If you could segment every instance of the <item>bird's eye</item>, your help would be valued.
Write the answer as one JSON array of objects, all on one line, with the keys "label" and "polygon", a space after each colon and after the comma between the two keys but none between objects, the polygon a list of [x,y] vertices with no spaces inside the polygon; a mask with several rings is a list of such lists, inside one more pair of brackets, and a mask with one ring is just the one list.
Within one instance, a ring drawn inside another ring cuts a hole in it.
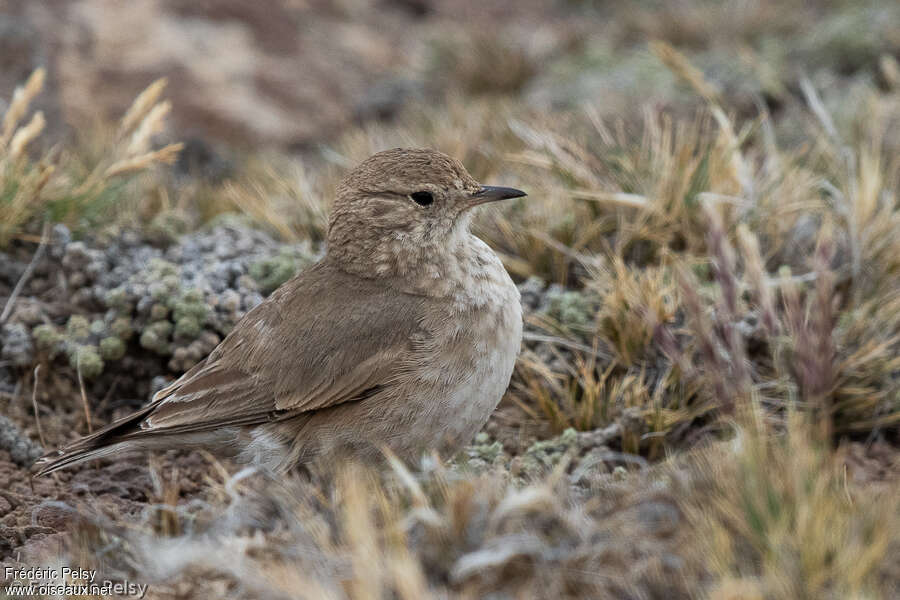
[{"label": "bird's eye", "polygon": [[434,200],[433,195],[428,191],[418,191],[410,194],[410,198],[420,206],[428,206],[432,204]]}]

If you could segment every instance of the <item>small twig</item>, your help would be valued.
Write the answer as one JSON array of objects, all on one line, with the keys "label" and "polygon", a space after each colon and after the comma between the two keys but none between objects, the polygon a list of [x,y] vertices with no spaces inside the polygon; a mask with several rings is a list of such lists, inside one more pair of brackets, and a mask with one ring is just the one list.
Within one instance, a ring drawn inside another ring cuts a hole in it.
[{"label": "small twig", "polygon": [[0,326],[9,318],[15,302],[18,296],[21,292],[25,284],[31,276],[37,264],[44,252],[49,236],[50,227],[48,221],[45,221],[43,229],[40,243],[31,261],[26,268],[16,285],[7,301],[3,311],[0,315]]},{"label": "small twig", "polygon": [[77,365],[77,376],[80,389],[80,393],[89,434],[93,433],[92,421],[91,414],[88,403],[82,374],[80,366],[80,356],[79,354]]},{"label": "small twig", "polygon": [[47,447],[42,428],[39,414],[39,410],[37,400],[37,394],[39,378],[40,363],[34,368],[34,380],[32,396],[32,403],[35,414],[36,424],[41,445],[45,448]]},{"label": "small twig", "polygon": [[535,229],[531,229],[527,232],[554,250],[575,261],[586,267],[598,266],[599,260],[595,257],[578,252],[570,247],[556,240],[542,231]]},{"label": "small twig", "polygon": [[630,193],[610,191],[596,191],[584,189],[578,189],[571,192],[573,198],[594,201],[601,203],[610,203],[629,208],[642,209],[646,209],[651,206],[652,202],[642,195]]},{"label": "small twig", "polygon": [[839,146],[843,145],[834,122],[820,98],[811,80],[804,74],[800,79],[800,86],[808,105],[819,121],[829,138]]},{"label": "small twig", "polygon": [[530,332],[523,332],[523,340],[560,346],[590,354],[601,359],[611,359],[612,356],[582,343],[576,342],[553,336],[538,334]]}]

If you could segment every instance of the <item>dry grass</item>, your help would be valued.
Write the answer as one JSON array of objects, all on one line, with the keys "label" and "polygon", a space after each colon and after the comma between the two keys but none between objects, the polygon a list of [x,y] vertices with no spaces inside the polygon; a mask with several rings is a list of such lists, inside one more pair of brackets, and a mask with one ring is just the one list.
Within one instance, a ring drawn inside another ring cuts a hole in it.
[{"label": "dry grass", "polygon": [[[33,153],[44,119],[25,116],[42,83],[39,72],[26,83],[7,111],[0,140],[0,241],[25,237],[47,217],[72,223],[91,219],[97,207],[121,202],[123,180],[156,191],[148,213],[190,211],[197,222],[237,209],[286,240],[323,240],[328,199],[343,171],[378,150],[401,145],[432,146],[458,157],[484,183],[522,187],[530,197],[480,212],[473,229],[496,249],[517,281],[533,276],[564,287],[561,303],[527,315],[527,338],[506,402],[513,428],[526,422],[544,435],[617,426],[602,450],[633,462],[602,458],[584,467],[569,450],[544,476],[523,473],[520,456],[503,455],[480,473],[426,459],[419,469],[321,465],[309,476],[277,481],[212,465],[205,498],[181,499],[177,474],[153,471],[152,511],[126,524],[90,513],[73,538],[68,556],[81,565],[99,564],[117,576],[135,576],[181,596],[368,598],[594,597],[599,598],[891,598],[900,579],[900,473],[895,451],[900,436],[900,165],[896,137],[900,98],[890,90],[834,116],[811,79],[775,71],[757,42],[764,33],[796,34],[811,8],[767,2],[728,2],[634,12],[625,34],[656,37],[648,49],[697,95],[694,115],[647,106],[616,119],[602,119],[601,102],[550,113],[501,95],[525,87],[537,68],[523,48],[476,36],[439,50],[450,96],[442,107],[412,107],[390,124],[371,124],[352,130],[299,162],[257,156],[225,183],[183,188],[170,200],[159,179],[134,179],[138,169],[173,158],[176,147],[152,151],[150,143],[168,109],[158,82],[138,97],[115,133],[83,151]],[[751,114],[692,60],[689,48],[717,49],[734,37],[758,74],[774,77],[759,87],[786,105],[773,115],[760,98]],[[876,448],[889,448],[893,462],[880,470],[853,461]],[[475,59],[486,56],[509,68],[495,81]],[[848,40],[865,66],[872,48]]]},{"label": "dry grass", "polygon": [[171,144],[155,150],[150,149],[153,139],[163,128],[165,116],[171,109],[170,103],[160,100],[166,82],[159,79],[138,96],[123,118],[114,134],[98,134],[91,148],[85,147],[74,152],[55,147],[48,150],[29,152],[46,125],[43,115],[39,110],[23,125],[31,104],[43,87],[45,72],[39,68],[17,89],[3,118],[3,129],[0,137],[0,247],[14,238],[27,238],[36,222],[47,220],[75,225],[94,225],[115,214],[116,209],[123,214],[126,186],[155,165],[173,163],[183,145]]},{"label": "dry grass", "polygon": [[315,469],[311,479],[269,481],[245,472],[209,482],[209,502],[167,503],[124,528],[88,511],[70,552],[79,564],[96,565],[100,548],[118,550],[102,553],[104,573],[149,581],[157,594],[178,593],[193,596],[231,591],[252,598],[482,598],[493,594],[523,598],[717,597],[721,598],[889,598],[896,580],[900,515],[896,502],[898,480],[862,487],[848,447],[836,453],[816,441],[815,428],[793,411],[784,434],[774,434],[758,405],[740,416],[733,440],[624,477],[590,469],[568,476],[563,465],[540,479],[521,483],[504,471],[468,473],[433,463],[416,472],[389,458],[391,468],[379,472],[357,465]]},{"label": "dry grass", "polygon": [[717,582],[710,593],[712,598],[888,598],[895,592],[900,524],[900,511],[895,500],[900,489],[896,480],[881,487],[861,489],[849,480],[845,450],[834,453],[817,441],[816,428],[805,423],[796,412],[791,414],[786,436],[771,436],[757,414],[758,421],[742,430],[733,443],[740,448],[736,456],[725,461],[705,454],[693,468],[697,479],[694,500],[687,513],[697,528],[698,551]]},{"label": "dry grass", "polygon": [[[538,189],[526,210],[545,215],[546,249],[557,257],[532,261],[530,271],[559,280],[560,274],[540,269],[546,264],[581,265],[578,282],[602,296],[593,343],[611,351],[613,359],[600,362],[589,377],[575,367],[559,371],[523,362],[520,372],[537,405],[551,422],[593,427],[599,423],[562,419],[546,398],[562,398],[555,405],[565,407],[572,397],[590,397],[599,380],[607,390],[653,372],[642,409],[651,431],[662,421],[666,434],[712,409],[726,416],[758,393],[777,416],[793,401],[816,415],[824,432],[895,431],[900,412],[896,358],[898,354],[897,301],[898,179],[896,157],[886,155],[884,133],[900,112],[898,102],[875,98],[860,115],[861,125],[853,142],[844,142],[811,87],[807,92],[810,118],[818,122],[804,149],[779,149],[765,116],[741,126],[731,122],[698,73],[676,51],[661,45],[669,64],[694,84],[709,105],[708,117],[674,123],[664,115],[645,114],[639,143],[629,145],[625,125],[605,126],[586,113],[579,133],[558,123],[516,124],[529,148],[514,156],[540,173],[531,180]],[[511,239],[504,232],[535,228],[522,211],[506,210],[491,241],[503,248]],[[575,232],[553,238],[560,220],[577,223]],[[565,328],[538,323],[549,332],[564,336]],[[659,420],[660,402],[659,397],[670,418]],[[615,404],[627,406],[626,395],[618,394]],[[582,218],[587,203],[596,216]]]}]

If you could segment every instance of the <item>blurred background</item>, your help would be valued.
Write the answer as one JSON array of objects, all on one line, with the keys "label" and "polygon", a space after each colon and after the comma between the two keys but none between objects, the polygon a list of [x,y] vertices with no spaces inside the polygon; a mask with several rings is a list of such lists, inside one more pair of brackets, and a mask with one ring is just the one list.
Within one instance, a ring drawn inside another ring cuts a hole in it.
[{"label": "blurred background", "polygon": [[843,1],[697,0],[614,2],[582,0],[537,1],[469,0],[278,0],[248,3],[237,0],[45,0],[2,0],[0,14],[0,98],[6,98],[38,65],[48,68],[47,88],[40,100],[52,132],[60,133],[58,125],[118,119],[141,89],[160,76],[168,79],[167,95],[173,103],[172,126],[179,139],[240,147],[301,151],[336,140],[347,129],[374,120],[390,120],[412,105],[440,106],[456,98],[489,96],[513,99],[542,110],[572,109],[590,102],[599,117],[630,115],[641,105],[682,110],[697,100],[654,55],[648,41],[662,41],[679,49],[710,81],[735,113],[756,115],[761,100],[771,112],[792,111],[789,100],[800,93],[797,81],[804,72],[822,92],[825,105],[842,117],[873,87],[896,87],[900,41],[898,6],[893,1]]}]

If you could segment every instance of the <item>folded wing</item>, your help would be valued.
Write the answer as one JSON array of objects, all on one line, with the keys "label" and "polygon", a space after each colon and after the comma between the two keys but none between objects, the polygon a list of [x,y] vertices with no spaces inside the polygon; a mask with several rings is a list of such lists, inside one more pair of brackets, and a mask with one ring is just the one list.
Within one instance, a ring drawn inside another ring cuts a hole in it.
[{"label": "folded wing", "polygon": [[413,341],[424,339],[419,327],[426,299],[400,292],[380,281],[360,278],[340,271],[325,260],[284,285],[244,317],[208,358],[158,393],[147,407],[43,459],[40,475],[102,453],[98,450],[120,443],[171,435],[209,431],[226,427],[254,425],[363,399],[375,391],[393,386],[406,367]]}]

